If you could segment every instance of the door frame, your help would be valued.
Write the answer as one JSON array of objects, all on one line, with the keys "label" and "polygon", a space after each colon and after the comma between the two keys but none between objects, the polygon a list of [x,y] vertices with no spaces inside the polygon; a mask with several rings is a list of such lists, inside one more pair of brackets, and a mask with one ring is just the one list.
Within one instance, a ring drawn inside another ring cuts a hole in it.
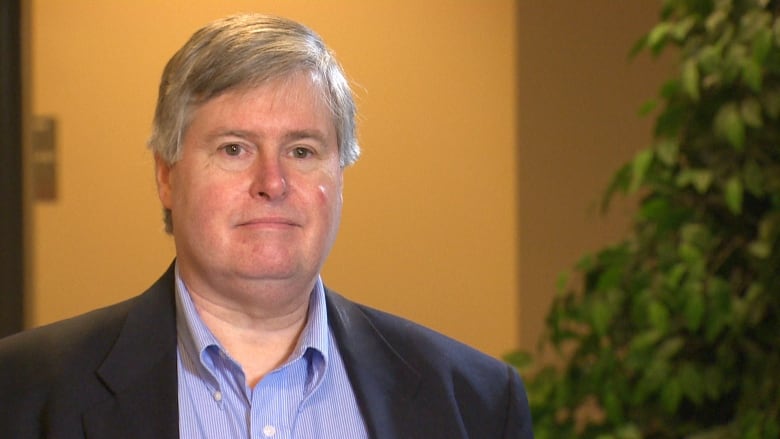
[{"label": "door frame", "polygon": [[5,0],[0,3],[0,52],[4,61],[0,64],[0,136],[0,337],[20,331],[24,325],[25,260],[24,183],[23,163],[24,143],[23,89],[22,84],[23,67],[22,16],[22,0]]}]

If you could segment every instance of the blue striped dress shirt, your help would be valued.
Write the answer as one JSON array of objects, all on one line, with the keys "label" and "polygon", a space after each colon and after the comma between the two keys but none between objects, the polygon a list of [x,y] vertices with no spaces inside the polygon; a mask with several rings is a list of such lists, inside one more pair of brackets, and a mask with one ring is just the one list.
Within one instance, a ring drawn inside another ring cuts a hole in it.
[{"label": "blue striped dress shirt", "polygon": [[268,374],[253,388],[247,387],[244,373],[240,365],[230,357],[198,315],[186,286],[176,271],[176,298],[178,345],[179,430],[181,439],[233,439],[246,438],[250,439],[367,438],[367,432],[337,346],[328,325],[324,291],[321,279],[318,279],[310,299],[307,323],[292,354],[283,365]]}]

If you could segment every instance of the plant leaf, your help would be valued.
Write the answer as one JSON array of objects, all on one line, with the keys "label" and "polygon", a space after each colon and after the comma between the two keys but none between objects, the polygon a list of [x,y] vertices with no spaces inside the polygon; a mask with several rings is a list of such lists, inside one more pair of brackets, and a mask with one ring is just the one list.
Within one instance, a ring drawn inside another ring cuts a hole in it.
[{"label": "plant leaf", "polygon": [[659,301],[655,300],[649,303],[648,314],[649,322],[654,328],[658,329],[661,333],[665,333],[668,329],[669,315],[669,310]]},{"label": "plant leaf", "polygon": [[697,291],[690,291],[686,298],[684,312],[686,327],[693,332],[698,331],[701,325],[704,314],[704,302],[701,294]]},{"label": "plant leaf", "polygon": [[643,183],[647,172],[652,162],[653,156],[653,150],[649,148],[639,151],[636,155],[632,163],[632,175],[631,182],[629,186],[629,193],[635,193]]},{"label": "plant leaf", "polygon": [[645,101],[640,107],[637,113],[641,116],[646,116],[650,114],[656,108],[658,104],[657,100],[653,99],[652,99]]},{"label": "plant leaf", "polygon": [[679,151],[679,145],[678,141],[674,139],[665,138],[658,141],[655,145],[655,151],[657,156],[661,162],[668,166],[672,166],[676,163]]},{"label": "plant leaf", "polygon": [[663,408],[669,413],[675,413],[682,399],[683,394],[682,387],[678,379],[676,378],[669,379],[661,389],[661,400]]},{"label": "plant leaf", "polygon": [[678,187],[684,187],[691,185],[695,188],[698,193],[703,194],[709,189],[714,178],[712,170],[707,169],[685,169],[678,174],[675,182]]},{"label": "plant leaf", "polygon": [[592,304],[591,311],[591,316],[592,326],[596,335],[600,336],[600,337],[605,335],[611,319],[611,314],[612,314],[608,305],[602,301],[596,301]]},{"label": "plant leaf", "polygon": [[740,116],[739,111],[734,103],[729,103],[720,108],[715,118],[715,132],[726,139],[736,150],[740,151],[744,148],[745,136],[745,131],[744,124]]},{"label": "plant leaf", "polygon": [[758,65],[763,65],[772,47],[772,30],[767,27],[763,27],[763,22],[761,27],[758,29],[753,41],[752,53],[753,59]]},{"label": "plant leaf", "polygon": [[681,76],[683,88],[688,96],[694,101],[698,101],[700,96],[699,89],[699,72],[697,63],[693,60],[689,60],[683,63],[682,68]]},{"label": "plant leaf", "polygon": [[751,97],[743,100],[740,106],[740,114],[746,125],[755,128],[760,128],[763,124],[761,112],[762,111],[761,106],[757,99]]},{"label": "plant leaf", "polygon": [[648,34],[646,43],[650,50],[655,54],[660,53],[665,45],[668,34],[670,30],[670,24],[665,22],[661,22],[652,29]]},{"label": "plant leaf", "polygon": [[745,59],[742,64],[742,77],[746,84],[755,92],[760,92],[763,80],[763,75],[761,66],[753,59]]},{"label": "plant leaf", "polygon": [[733,176],[727,180],[725,187],[725,201],[728,208],[731,213],[738,215],[742,213],[743,195],[743,189],[741,181],[737,176]]},{"label": "plant leaf", "polygon": [[523,351],[516,351],[509,354],[504,357],[505,361],[512,365],[516,368],[521,370],[529,368],[533,363],[533,359],[532,355],[527,352]]},{"label": "plant leaf", "polygon": [[727,13],[722,9],[717,9],[708,17],[707,18],[705,24],[708,32],[713,34],[718,32],[718,27],[722,25],[726,21],[727,17]]}]

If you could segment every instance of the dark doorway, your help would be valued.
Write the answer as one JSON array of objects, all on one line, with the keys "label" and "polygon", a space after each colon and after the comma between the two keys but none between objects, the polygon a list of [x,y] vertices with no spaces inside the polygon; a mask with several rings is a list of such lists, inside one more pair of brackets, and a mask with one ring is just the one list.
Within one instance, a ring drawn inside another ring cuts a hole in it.
[{"label": "dark doorway", "polygon": [[22,165],[23,145],[22,116],[23,112],[22,73],[21,0],[3,0],[0,4],[0,337],[19,331],[23,326],[23,300],[25,277],[24,263],[23,178]]}]

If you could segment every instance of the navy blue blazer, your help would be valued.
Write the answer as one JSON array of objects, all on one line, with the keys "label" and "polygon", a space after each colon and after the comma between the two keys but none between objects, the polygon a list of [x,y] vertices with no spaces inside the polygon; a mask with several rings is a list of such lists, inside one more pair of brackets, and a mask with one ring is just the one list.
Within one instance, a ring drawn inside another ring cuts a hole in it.
[{"label": "navy blue blazer", "polygon": [[[135,298],[61,322],[28,331],[0,340],[0,436],[15,439],[50,438],[65,439],[178,438],[178,399],[174,275],[171,267],[150,289]],[[336,339],[370,436],[379,439],[533,438],[527,398],[520,377],[510,366],[444,336],[405,320],[352,302],[332,291],[325,290],[329,322]]]}]

